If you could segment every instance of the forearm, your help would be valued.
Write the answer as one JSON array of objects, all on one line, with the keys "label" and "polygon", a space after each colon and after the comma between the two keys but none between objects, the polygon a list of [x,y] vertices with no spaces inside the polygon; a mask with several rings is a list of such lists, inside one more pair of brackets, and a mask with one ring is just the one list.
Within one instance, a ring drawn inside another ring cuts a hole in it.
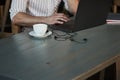
[{"label": "forearm", "polygon": [[13,24],[23,26],[32,26],[34,24],[41,23],[45,23],[45,17],[32,16],[22,12],[19,12],[18,14],[14,16],[12,20]]},{"label": "forearm", "polygon": [[18,14],[14,16],[12,20],[13,24],[21,26],[32,26],[34,24],[43,23],[52,25],[50,24],[63,24],[63,23],[68,21],[69,20],[66,15],[65,15],[61,13],[56,13],[50,16],[45,17],[39,16],[32,16],[22,12],[19,12]]}]

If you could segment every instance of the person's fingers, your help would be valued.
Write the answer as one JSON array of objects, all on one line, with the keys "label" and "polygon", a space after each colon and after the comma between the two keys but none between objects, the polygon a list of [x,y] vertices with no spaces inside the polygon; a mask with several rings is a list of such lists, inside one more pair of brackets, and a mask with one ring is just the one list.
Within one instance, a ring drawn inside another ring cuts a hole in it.
[{"label": "person's fingers", "polygon": [[65,22],[61,21],[56,21],[55,24],[63,24]]},{"label": "person's fingers", "polygon": [[67,22],[69,20],[62,18],[57,18],[58,21]]},{"label": "person's fingers", "polygon": [[70,19],[64,14],[62,13],[58,13],[54,15],[57,17],[62,18],[68,20]]},{"label": "person's fingers", "polygon": [[48,16],[48,20],[47,23],[52,24],[63,24],[63,23],[68,21],[69,20],[70,20],[67,16],[62,13],[55,13],[55,14],[49,17]]}]

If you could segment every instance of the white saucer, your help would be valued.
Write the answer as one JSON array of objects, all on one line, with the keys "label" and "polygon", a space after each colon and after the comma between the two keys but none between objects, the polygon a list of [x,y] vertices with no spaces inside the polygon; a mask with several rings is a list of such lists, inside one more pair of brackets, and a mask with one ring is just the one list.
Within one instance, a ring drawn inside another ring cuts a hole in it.
[{"label": "white saucer", "polygon": [[45,35],[41,36],[40,35],[36,35],[34,31],[30,31],[29,34],[31,36],[37,38],[44,38],[49,36],[53,33],[50,31],[48,31]]}]

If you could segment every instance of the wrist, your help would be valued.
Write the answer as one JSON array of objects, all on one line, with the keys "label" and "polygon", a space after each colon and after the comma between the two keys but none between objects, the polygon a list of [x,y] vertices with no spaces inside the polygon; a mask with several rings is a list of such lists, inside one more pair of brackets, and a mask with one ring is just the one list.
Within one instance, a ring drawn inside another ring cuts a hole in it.
[{"label": "wrist", "polygon": [[37,15],[36,19],[37,17],[36,21],[37,19],[37,23],[45,23],[46,25],[46,17],[40,17],[42,16],[38,17]]}]

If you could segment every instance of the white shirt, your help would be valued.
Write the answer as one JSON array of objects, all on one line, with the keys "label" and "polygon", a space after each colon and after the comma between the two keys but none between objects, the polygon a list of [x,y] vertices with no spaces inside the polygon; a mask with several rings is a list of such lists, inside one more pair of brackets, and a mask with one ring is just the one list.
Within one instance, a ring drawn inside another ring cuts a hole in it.
[{"label": "white shirt", "polygon": [[[60,4],[61,0],[12,0],[10,11],[10,15],[11,19],[19,12],[24,12],[33,16],[49,16],[53,14],[57,9],[59,4]],[[65,6],[68,10],[67,4],[67,0],[63,0],[65,2]]]}]

